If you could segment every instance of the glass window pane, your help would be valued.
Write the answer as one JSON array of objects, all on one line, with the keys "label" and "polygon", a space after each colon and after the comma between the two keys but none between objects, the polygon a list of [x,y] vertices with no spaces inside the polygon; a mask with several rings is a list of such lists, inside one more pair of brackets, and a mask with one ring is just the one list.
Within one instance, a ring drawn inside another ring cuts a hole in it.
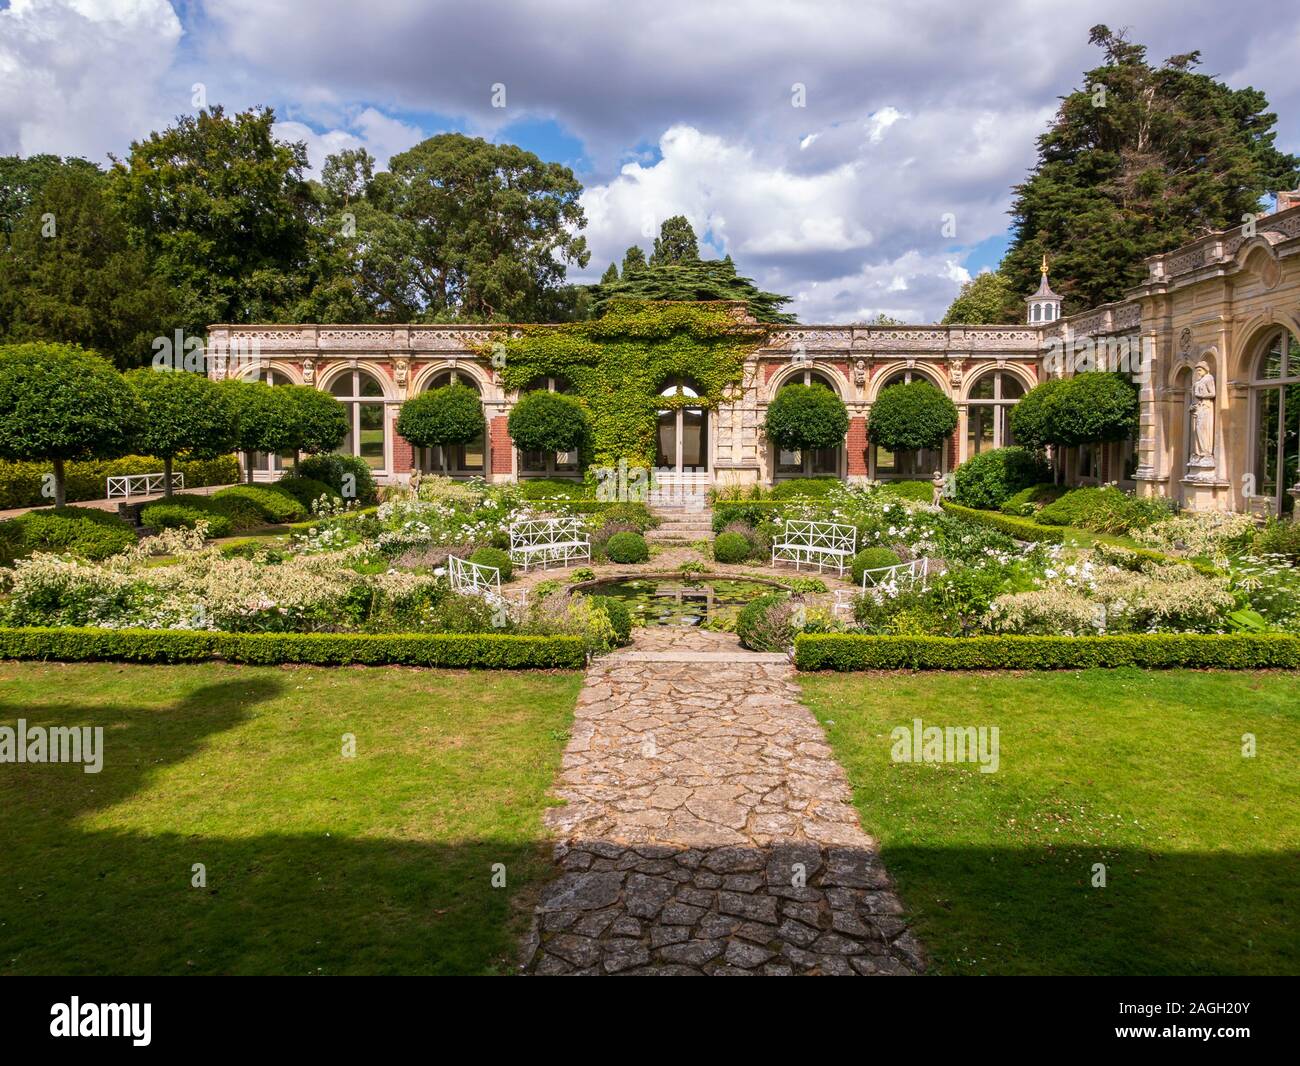
[{"label": "glass window pane", "polygon": [[347,420],[348,430],[335,453],[346,455],[355,455],[353,428],[355,424],[355,413],[356,403],[344,403]]},{"label": "glass window pane", "polygon": [[810,473],[814,475],[838,475],[838,468],[839,448],[824,448],[814,450],[811,454],[811,466]]},{"label": "glass window pane", "polygon": [[803,473],[803,459],[802,452],[797,450],[783,450],[778,451],[777,464],[777,473],[797,475]]},{"label": "glass window pane", "polygon": [[991,450],[994,446],[994,419],[998,409],[992,405],[973,405],[968,410],[967,441],[969,455],[976,455],[983,451]]},{"label": "glass window pane", "polygon": [[476,440],[463,446],[460,450],[462,469],[470,471],[482,472],[484,466],[485,452],[485,440],[482,433]]},{"label": "glass window pane", "polygon": [[1024,387],[1019,379],[1008,373],[1003,373],[1001,377],[1001,398],[1005,400],[1015,400],[1021,398],[1024,394]]},{"label": "glass window pane", "polygon": [[657,435],[656,466],[663,468],[675,468],[677,456],[676,445],[676,432],[677,424],[676,411],[666,411],[658,412]]},{"label": "glass window pane", "polygon": [[353,372],[346,372],[337,376],[331,383],[329,391],[336,397],[346,397],[354,395],[353,386]]},{"label": "glass window pane", "polygon": [[706,464],[707,448],[707,413],[700,409],[688,408],[682,410],[682,469],[691,468],[704,469]]},{"label": "glass window pane", "polygon": [[529,473],[546,473],[546,453],[539,450],[530,450],[520,452],[520,462],[522,470]]},{"label": "glass window pane", "polygon": [[366,397],[383,397],[383,388],[378,381],[373,375],[358,370],[357,375],[360,391],[359,395]]},{"label": "glass window pane", "polygon": [[969,394],[972,399],[995,399],[995,374],[990,373],[982,376],[975,384]]},{"label": "glass window pane", "polygon": [[358,454],[373,469],[380,469],[384,468],[385,443],[384,436],[385,410],[383,404],[364,403],[359,405],[360,417],[360,449]]},{"label": "glass window pane", "polygon": [[1283,368],[1282,334],[1278,334],[1270,344],[1261,362],[1260,377],[1264,379],[1270,379],[1282,376]]}]

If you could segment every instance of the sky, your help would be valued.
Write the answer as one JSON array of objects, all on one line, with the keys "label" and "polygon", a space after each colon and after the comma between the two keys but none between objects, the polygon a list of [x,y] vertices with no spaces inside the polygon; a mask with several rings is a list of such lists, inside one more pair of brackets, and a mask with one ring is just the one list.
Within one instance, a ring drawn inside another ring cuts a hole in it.
[{"label": "sky", "polygon": [[864,321],[881,312],[914,323],[937,321],[965,279],[997,263],[1006,245],[1012,188],[1034,165],[1036,140],[1060,102],[1102,58],[1087,36],[1095,23],[1127,28],[1154,61],[1199,48],[1204,72],[1264,91],[1278,117],[1278,146],[1300,151],[1300,6],[1287,0],[1146,0],[1033,0],[976,4],[966,0],[717,0],[462,0],[0,0],[0,154],[50,152],[102,161],[205,102],[237,110],[258,104],[274,106],[279,136],[306,142],[313,169],[338,148],[364,146],[381,161],[438,132],[458,131],[520,146],[572,168],[582,184],[591,262],[569,278],[593,281],[634,242],[648,248],[663,218],[684,213],[702,237],[702,255],[728,255],[764,288],[794,297],[791,308],[805,324]]}]

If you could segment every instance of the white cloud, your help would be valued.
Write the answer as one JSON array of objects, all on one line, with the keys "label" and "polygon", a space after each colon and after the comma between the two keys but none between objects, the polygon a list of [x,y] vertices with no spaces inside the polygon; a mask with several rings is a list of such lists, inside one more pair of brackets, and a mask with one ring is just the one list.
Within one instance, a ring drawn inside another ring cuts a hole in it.
[{"label": "white cloud", "polygon": [[345,123],[344,127],[318,132],[305,123],[291,120],[276,120],[275,135],[282,140],[305,142],[307,148],[311,174],[318,174],[327,156],[345,149],[364,147],[377,161],[377,167],[387,168],[391,156],[409,148],[424,138],[425,134],[418,128],[386,115],[372,107],[367,107]]}]

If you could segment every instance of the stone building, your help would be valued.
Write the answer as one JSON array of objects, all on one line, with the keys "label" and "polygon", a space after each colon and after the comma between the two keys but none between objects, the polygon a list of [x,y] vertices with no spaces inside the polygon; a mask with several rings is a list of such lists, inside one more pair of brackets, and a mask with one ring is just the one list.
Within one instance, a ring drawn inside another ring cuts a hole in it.
[{"label": "stone building", "polygon": [[[689,379],[664,382],[662,393],[680,398],[660,414],[657,481],[688,489],[727,483],[770,484],[783,478],[826,474],[851,479],[928,479],[976,454],[1011,442],[1006,412],[1044,377],[1097,368],[1130,373],[1141,389],[1141,426],[1136,441],[1071,451],[1061,459],[1072,484],[1116,482],[1143,494],[1168,496],[1196,509],[1292,510],[1300,455],[1300,194],[1281,194],[1277,212],[1146,260],[1147,278],[1121,301],[1063,318],[1045,269],[1022,326],[779,325],[747,360],[742,383],[718,409],[688,405],[695,392]],[[533,476],[580,476],[575,455],[526,455],[513,446],[505,425],[517,393],[505,391],[482,349],[510,325],[215,325],[209,332],[209,373],[317,386],[345,403],[353,426],[343,449],[366,459],[380,481],[404,481],[414,469],[440,470],[502,482]],[[959,426],[944,448],[934,452],[891,454],[867,442],[871,406],[883,388],[917,378],[929,381],[955,401]],[[817,452],[789,453],[773,449],[759,431],[768,404],[783,385],[797,382],[825,384],[844,401],[851,419],[843,445]],[[405,398],[454,381],[472,386],[482,397],[488,429],[483,440],[448,451],[414,449],[395,432],[398,411]],[[283,467],[280,457],[257,456],[258,476],[271,478]],[[565,389],[563,379],[542,379],[528,387]]]}]

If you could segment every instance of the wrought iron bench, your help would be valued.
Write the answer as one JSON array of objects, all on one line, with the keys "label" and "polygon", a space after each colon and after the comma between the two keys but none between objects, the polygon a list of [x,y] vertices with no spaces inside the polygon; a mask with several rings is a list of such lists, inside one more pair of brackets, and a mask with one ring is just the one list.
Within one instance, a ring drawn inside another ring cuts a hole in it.
[{"label": "wrought iron bench", "polygon": [[798,570],[803,564],[816,565],[819,571],[825,567],[834,567],[841,576],[850,565],[856,548],[856,527],[834,523],[800,520],[786,520],[772,547],[772,563],[793,562]]},{"label": "wrought iron bench", "polygon": [[[106,499],[129,498],[133,495],[152,495],[164,493],[166,476],[164,472],[131,475],[108,476],[106,480]],[[184,489],[184,474],[178,471],[171,475],[172,489]]]},{"label": "wrought iron bench", "polygon": [[861,594],[872,588],[893,588],[901,591],[918,587],[924,590],[931,572],[938,569],[937,561],[923,558],[884,567],[864,570],[860,590],[835,589],[834,611],[852,611],[855,599]]},{"label": "wrought iron bench", "polygon": [[510,560],[527,571],[532,564],[544,566],[555,561],[567,566],[572,561],[591,559],[590,537],[580,516],[526,520],[510,525]]},{"label": "wrought iron bench", "polygon": [[448,575],[453,591],[465,594],[501,598],[500,568],[474,563],[451,554],[448,558]]}]

